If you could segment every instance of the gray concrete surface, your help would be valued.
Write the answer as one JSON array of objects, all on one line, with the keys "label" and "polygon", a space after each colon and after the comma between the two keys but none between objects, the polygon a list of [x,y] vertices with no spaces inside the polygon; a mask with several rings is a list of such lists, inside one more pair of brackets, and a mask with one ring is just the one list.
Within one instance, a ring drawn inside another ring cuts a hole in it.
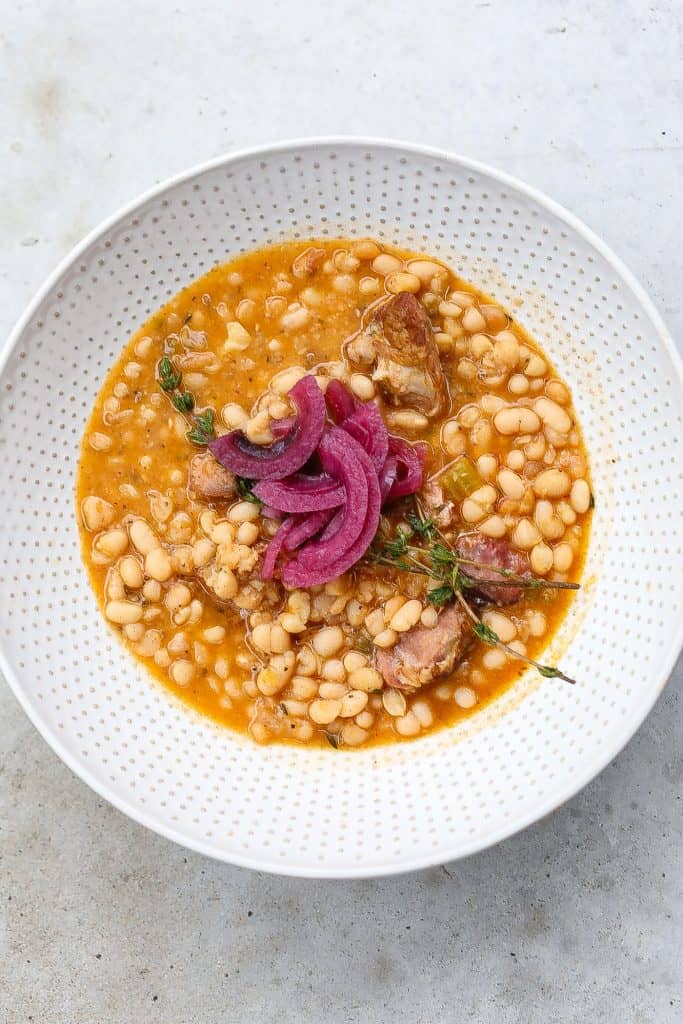
[{"label": "gray concrete surface", "polygon": [[[62,765],[33,730],[6,687],[0,687],[0,1021],[48,1024],[235,1024],[254,1021],[287,1024],[405,1021],[409,1024],[585,1024],[670,1024],[683,1020],[681,900],[681,697],[683,666],[680,661],[667,690],[637,737],[601,776],[552,817],[480,856],[439,869],[380,882],[312,883],[267,877],[207,861],[154,836],[105,805]],[[54,262],[102,217],[158,179],[230,148],[295,135],[335,132],[393,135],[452,148],[521,176],[564,202],[606,238],[650,290],[676,337],[683,329],[680,184],[683,179],[681,1],[646,5],[637,0],[448,2],[436,0],[403,14],[389,2],[208,4],[5,2],[0,4],[0,174],[3,179],[0,332],[3,336]]]}]

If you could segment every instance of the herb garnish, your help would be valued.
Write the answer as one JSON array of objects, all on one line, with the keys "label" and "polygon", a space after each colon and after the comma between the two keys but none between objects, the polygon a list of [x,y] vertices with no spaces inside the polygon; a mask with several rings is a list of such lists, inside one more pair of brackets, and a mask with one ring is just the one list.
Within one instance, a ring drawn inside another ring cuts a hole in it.
[{"label": "herb garnish", "polygon": [[214,409],[208,408],[200,412],[193,412],[196,404],[195,397],[191,392],[180,390],[182,382],[182,374],[175,367],[172,361],[167,355],[160,359],[157,369],[158,373],[157,379],[162,390],[169,395],[172,405],[187,420],[189,427],[186,437],[190,442],[199,446],[205,446],[215,437],[214,416]]},{"label": "herb garnish", "polygon": [[174,394],[172,397],[172,403],[177,410],[182,413],[189,412],[194,408],[194,396],[188,392]]},{"label": "herb garnish", "polygon": [[259,498],[252,492],[254,481],[253,481],[244,477],[236,476],[236,487],[238,495],[241,499],[261,507],[263,504]]},{"label": "herb garnish", "polygon": [[479,639],[488,644],[496,647],[536,668],[541,675],[547,678],[558,678],[570,684],[575,684],[575,680],[562,672],[557,667],[544,665],[521,653],[500,640],[495,631],[481,621],[459,592],[457,596],[464,609],[473,621],[473,632]]},{"label": "herb garnish", "polygon": [[207,408],[201,413],[195,413],[194,418],[194,425],[188,432],[186,436],[193,443],[199,445],[207,445],[209,441],[215,437],[214,418],[214,412],[212,408]]},{"label": "herb garnish", "polygon": [[171,392],[177,389],[181,383],[182,377],[181,373],[176,371],[170,359],[165,355],[160,361],[158,365],[158,377],[161,388],[167,392]]},{"label": "herb garnish", "polygon": [[[541,664],[502,642],[495,632],[479,618],[465,598],[462,591],[475,590],[484,583],[502,587],[520,587],[530,590],[577,590],[581,586],[576,583],[547,580],[531,576],[520,576],[507,569],[460,556],[446,541],[433,520],[425,515],[420,505],[416,500],[416,511],[405,516],[410,532],[399,526],[393,537],[377,536],[367,556],[373,561],[403,571],[425,575],[435,581],[436,585],[426,594],[427,602],[438,608],[457,599],[473,622],[473,633],[483,642],[499,648],[508,654],[535,667],[543,677],[558,678],[570,683],[576,682],[554,667]],[[467,574],[467,566],[486,569],[494,578],[478,579]],[[421,546],[412,542],[418,539],[425,541]]]}]

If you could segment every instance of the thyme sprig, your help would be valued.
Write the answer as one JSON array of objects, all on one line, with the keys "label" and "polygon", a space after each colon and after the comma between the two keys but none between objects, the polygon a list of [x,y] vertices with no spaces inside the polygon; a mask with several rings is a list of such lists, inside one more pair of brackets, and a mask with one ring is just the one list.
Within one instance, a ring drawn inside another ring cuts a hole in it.
[{"label": "thyme sprig", "polygon": [[[409,531],[399,526],[393,537],[376,539],[368,554],[372,561],[403,571],[425,575],[437,583],[426,595],[429,603],[438,608],[457,600],[473,623],[473,633],[481,641],[502,650],[509,655],[534,667],[546,678],[558,678],[572,684],[576,681],[555,667],[542,664],[522,653],[500,640],[494,630],[481,620],[464,596],[463,591],[478,589],[483,584],[518,587],[530,590],[550,589],[557,590],[578,590],[580,584],[546,580],[535,577],[520,576],[507,569],[460,556],[446,541],[433,518],[426,516],[420,504],[416,502],[417,512],[405,516]],[[466,573],[468,565],[483,569],[496,575],[479,579]],[[424,542],[422,546],[411,542],[418,538]]]},{"label": "thyme sprig", "polygon": [[163,356],[159,361],[157,368],[157,379],[160,387],[169,397],[173,406],[187,421],[189,428],[186,435],[187,439],[192,443],[199,446],[205,446],[215,437],[214,414],[213,408],[207,408],[200,412],[195,411],[196,401],[194,395],[189,391],[181,390],[182,380],[182,373],[176,369],[171,359],[167,356]]},{"label": "thyme sprig", "polygon": [[564,673],[556,667],[545,665],[516,650],[509,645],[500,640],[496,632],[479,618],[459,591],[455,596],[473,622],[473,632],[479,639],[488,644],[498,648],[517,659],[522,661],[534,667],[545,678],[558,678],[570,684],[574,685],[576,681]]},{"label": "thyme sprig", "polygon": [[[424,519],[418,531],[414,527],[415,515],[405,517],[413,532],[409,533],[399,526],[393,538],[375,540],[370,552],[371,561],[405,571],[424,574],[442,582],[446,586],[450,586],[451,592],[442,603],[452,600],[456,589],[477,589],[483,584],[505,587],[521,587],[528,590],[579,590],[579,583],[547,580],[532,576],[521,576],[508,569],[461,556],[442,539],[434,540],[435,535],[441,537],[432,519]],[[468,575],[467,570],[468,565],[491,572],[492,576],[487,578]],[[421,546],[410,543],[415,535],[427,541],[426,545]]]}]

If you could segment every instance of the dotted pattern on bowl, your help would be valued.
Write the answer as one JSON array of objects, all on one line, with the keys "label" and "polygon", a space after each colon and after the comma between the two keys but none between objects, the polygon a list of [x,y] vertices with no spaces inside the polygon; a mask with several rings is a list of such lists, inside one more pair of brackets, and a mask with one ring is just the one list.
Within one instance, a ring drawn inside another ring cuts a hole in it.
[{"label": "dotted pattern on bowl", "polygon": [[[346,143],[250,155],[201,172],[150,199],[95,240],[51,289],[20,337],[0,382],[0,643],[34,720],[85,777],[129,813],[181,841],[228,860],[297,873],[368,874],[451,858],[486,844],[543,813],[604,760],[629,721],[637,724],[650,703],[680,621],[682,601],[681,382],[649,314],[608,261],[580,234],[527,194],[457,162],[384,146]],[[503,303],[541,343],[572,387],[591,459],[596,505],[584,589],[547,653],[581,682],[574,688],[528,675],[496,704],[455,729],[405,745],[348,753],[254,745],[189,711],[143,672],[109,631],[96,607],[79,555],[73,492],[79,438],[102,378],[131,332],[184,284],[233,255],[278,239],[367,235],[434,254]]]}]

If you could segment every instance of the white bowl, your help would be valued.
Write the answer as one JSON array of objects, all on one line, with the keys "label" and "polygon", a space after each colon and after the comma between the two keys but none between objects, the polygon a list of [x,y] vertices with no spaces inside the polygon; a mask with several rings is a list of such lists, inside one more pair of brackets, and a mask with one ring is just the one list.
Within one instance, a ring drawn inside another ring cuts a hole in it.
[{"label": "white bowl", "polygon": [[[597,774],[634,734],[664,685],[682,642],[681,453],[682,372],[672,342],[646,294],[606,246],[565,210],[528,186],[472,161],[432,150],[378,140],[324,139],[285,143],[215,160],[150,191],[95,230],[53,273],[18,324],[0,361],[0,500],[4,512],[0,534],[0,664],[29,717],[61,758],[103,797],[138,821],[190,848],[227,861],[273,872],[310,876],[374,876],[448,861],[491,845],[551,811]],[[131,332],[184,284],[234,254],[278,239],[367,234],[440,256],[469,280],[509,306],[549,353],[573,388],[591,459],[596,505],[584,590],[547,654],[580,681],[576,687],[528,674],[509,694],[462,726],[413,742],[350,753],[256,745],[189,711],[141,670],[102,621],[81,562],[74,508],[74,480],[79,440],[101,380]]]}]

